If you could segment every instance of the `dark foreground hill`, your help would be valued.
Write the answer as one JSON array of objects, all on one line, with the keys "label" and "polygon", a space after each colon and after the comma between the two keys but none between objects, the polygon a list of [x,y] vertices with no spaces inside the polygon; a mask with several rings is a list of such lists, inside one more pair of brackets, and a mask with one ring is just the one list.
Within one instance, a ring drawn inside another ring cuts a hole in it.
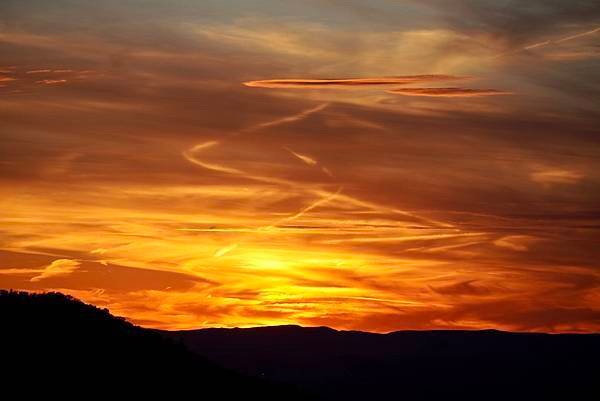
[{"label": "dark foreground hill", "polygon": [[214,361],[243,373],[300,386],[324,399],[352,401],[399,400],[530,400],[560,399],[571,400],[600,399],[600,335],[506,333],[492,330],[482,331],[405,331],[383,334],[333,330],[328,328],[303,328],[296,325],[247,329],[208,329],[165,333],[170,337],[180,339],[194,351]]},{"label": "dark foreground hill", "polygon": [[216,400],[288,400],[311,399],[357,401],[402,400],[533,400],[556,399],[575,400],[600,399],[600,335],[561,335],[508,333],[496,331],[409,331],[381,334],[288,326],[247,329],[212,329],[172,332],[140,328],[97,308],[58,293],[40,294],[0,291],[0,363],[3,394],[59,396],[65,398],[123,397]]},{"label": "dark foreground hill", "polygon": [[140,328],[112,315],[106,310],[100,309],[59,293],[33,294],[18,292],[0,291],[0,380],[3,394],[29,398],[36,396],[87,399],[103,396],[118,399],[124,396],[147,397],[163,397],[167,399],[221,400],[292,400],[306,399],[290,387],[271,384],[224,369],[189,351],[183,346],[165,338],[155,331]]}]

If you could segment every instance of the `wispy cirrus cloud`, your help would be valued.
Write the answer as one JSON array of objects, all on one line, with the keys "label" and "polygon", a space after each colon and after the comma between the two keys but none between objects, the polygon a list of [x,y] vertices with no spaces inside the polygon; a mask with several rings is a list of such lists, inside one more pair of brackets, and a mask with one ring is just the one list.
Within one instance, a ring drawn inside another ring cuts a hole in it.
[{"label": "wispy cirrus cloud", "polygon": [[397,88],[386,91],[388,93],[409,96],[440,97],[480,97],[484,96],[507,95],[514,94],[511,92],[493,89],[476,89],[453,87],[446,88]]}]

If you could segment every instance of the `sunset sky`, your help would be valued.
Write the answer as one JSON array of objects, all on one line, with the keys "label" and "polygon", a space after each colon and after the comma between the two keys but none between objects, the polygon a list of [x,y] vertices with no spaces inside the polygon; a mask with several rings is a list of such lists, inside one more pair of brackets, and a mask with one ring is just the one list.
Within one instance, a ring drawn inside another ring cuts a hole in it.
[{"label": "sunset sky", "polygon": [[144,326],[171,329],[296,324],[384,332],[403,329],[495,329],[524,331],[581,332],[600,331],[600,2],[593,0],[548,1],[446,0],[168,0],[1,0],[0,9],[0,287],[36,291],[63,291]]}]

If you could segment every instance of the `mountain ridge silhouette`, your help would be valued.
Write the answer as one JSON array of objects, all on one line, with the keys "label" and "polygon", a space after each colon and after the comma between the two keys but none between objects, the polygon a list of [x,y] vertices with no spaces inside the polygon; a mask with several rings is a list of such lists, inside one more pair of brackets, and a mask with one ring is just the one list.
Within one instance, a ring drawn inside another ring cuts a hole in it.
[{"label": "mountain ridge silhouette", "polygon": [[191,394],[200,399],[243,399],[278,400],[282,399],[303,400],[314,399],[287,385],[278,385],[232,371],[187,350],[185,346],[154,331],[136,326],[121,317],[115,317],[107,310],[86,304],[70,296],[55,292],[39,293],[0,290],[0,319],[2,323],[0,347],[1,362],[3,367],[3,393],[9,393],[76,398],[94,396],[120,396],[153,397],[158,395],[187,397]]},{"label": "mountain ridge silhouette", "polygon": [[346,401],[381,400],[507,400],[529,398],[536,399],[560,396],[577,400],[600,395],[600,334],[511,333],[492,329],[474,331],[456,330],[399,331],[384,333],[337,330],[327,327],[306,327],[290,325],[243,328],[213,328],[179,331],[169,331],[141,328],[109,312],[60,293],[32,293],[0,290],[1,350],[5,387],[32,394],[78,397],[85,394],[183,397],[217,400],[342,400]]},{"label": "mountain ridge silhouette", "polygon": [[374,400],[488,400],[551,399],[560,396],[570,399],[587,399],[590,395],[600,395],[600,334],[564,334],[509,332],[492,329],[480,330],[412,330],[383,333],[337,330],[326,327],[303,327],[295,325],[246,328],[213,328],[181,331],[163,332],[166,336],[180,340],[195,352],[226,367],[251,376],[266,378],[274,382],[294,385],[328,400],[351,401]]}]

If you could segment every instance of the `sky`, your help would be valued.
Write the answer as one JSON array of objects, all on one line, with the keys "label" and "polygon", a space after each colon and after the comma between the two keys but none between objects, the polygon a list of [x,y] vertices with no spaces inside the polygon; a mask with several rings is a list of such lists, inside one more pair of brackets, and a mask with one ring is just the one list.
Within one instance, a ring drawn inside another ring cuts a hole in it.
[{"label": "sky", "polygon": [[406,329],[488,329],[555,332],[599,332],[600,326],[600,3],[592,0],[419,0],[317,0],[295,1],[265,0],[103,0],[2,0],[0,8],[0,287],[33,291],[60,291],[105,308],[142,326],[169,329],[293,324],[384,332]]}]

